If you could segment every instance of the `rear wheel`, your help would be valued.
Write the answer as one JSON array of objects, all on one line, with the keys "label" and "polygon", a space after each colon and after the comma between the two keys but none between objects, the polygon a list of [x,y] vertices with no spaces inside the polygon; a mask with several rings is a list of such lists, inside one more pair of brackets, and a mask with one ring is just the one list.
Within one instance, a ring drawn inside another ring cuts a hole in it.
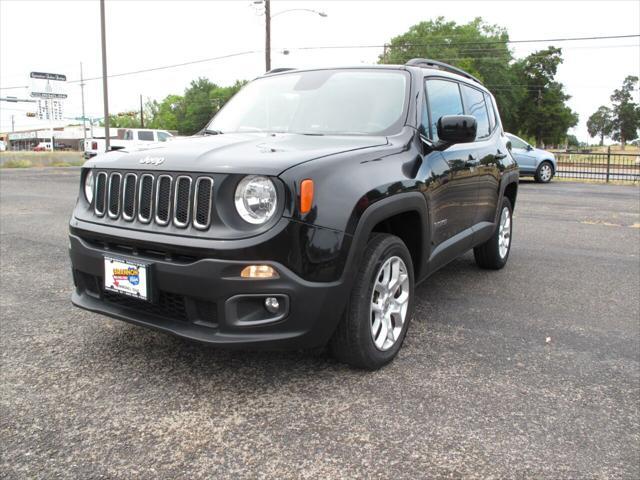
[{"label": "rear wheel", "polygon": [[535,180],[539,183],[549,183],[554,175],[554,170],[551,162],[547,161],[543,161],[538,167],[535,174]]},{"label": "rear wheel", "polygon": [[501,269],[506,265],[510,251],[512,228],[513,224],[512,217],[512,206],[510,200],[505,197],[502,204],[498,224],[493,235],[488,241],[481,245],[474,248],[474,255],[477,265],[486,269]]},{"label": "rear wheel", "polygon": [[330,348],[334,356],[339,360],[355,367],[373,370],[381,367],[393,360],[400,349],[406,334],[413,310],[413,299],[414,277],[411,257],[404,243],[398,237],[387,234],[375,234],[368,242],[361,267],[358,272],[346,311],[330,343]]}]

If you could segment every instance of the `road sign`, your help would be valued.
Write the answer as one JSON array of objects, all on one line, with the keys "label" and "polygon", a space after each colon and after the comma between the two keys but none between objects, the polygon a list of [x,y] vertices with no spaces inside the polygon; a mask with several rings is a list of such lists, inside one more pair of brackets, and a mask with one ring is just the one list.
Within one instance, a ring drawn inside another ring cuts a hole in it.
[{"label": "road sign", "polygon": [[29,94],[33,97],[43,98],[48,99],[65,99],[69,96],[66,94],[57,93],[39,92],[32,92]]},{"label": "road sign", "polygon": [[40,72],[31,72],[30,77],[34,79],[38,79],[58,81],[65,81],[67,80],[66,75],[60,74]]}]

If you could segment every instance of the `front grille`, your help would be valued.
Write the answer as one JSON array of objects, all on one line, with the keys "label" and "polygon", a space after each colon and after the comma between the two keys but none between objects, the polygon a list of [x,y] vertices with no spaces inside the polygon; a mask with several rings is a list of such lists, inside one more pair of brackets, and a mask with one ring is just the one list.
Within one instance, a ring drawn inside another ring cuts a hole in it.
[{"label": "front grille", "polygon": [[173,225],[179,228],[193,227],[200,230],[207,230],[211,225],[214,180],[210,177],[193,174],[187,174],[115,172],[103,172],[97,173],[95,184],[94,214],[101,217],[107,214],[109,218],[115,220],[122,219],[128,222],[153,223],[163,226]]},{"label": "front grille", "polygon": [[124,180],[123,208],[122,215],[125,220],[129,221],[133,220],[135,215],[136,194],[136,187],[137,177],[134,173],[130,173],[125,175]]},{"label": "front grille", "polygon": [[212,198],[213,180],[206,177],[202,177],[196,180],[194,210],[194,216],[193,223],[196,228],[203,230],[209,227],[211,216],[211,208]]},{"label": "front grille", "polygon": [[152,213],[153,191],[153,187],[154,179],[152,175],[146,174],[140,178],[139,195],[138,219],[145,224],[150,222]]},{"label": "front grille", "polygon": [[171,188],[172,178],[167,175],[161,175],[158,180],[158,184],[156,190],[156,222],[161,225],[167,225],[169,222],[171,199]]},{"label": "front grille", "polygon": [[174,224],[179,227],[183,228],[188,225],[190,212],[191,185],[192,181],[190,177],[184,176],[179,176],[176,182],[174,201]]},{"label": "front grille", "polygon": [[97,175],[95,185],[95,190],[94,194],[95,198],[95,205],[94,207],[96,215],[101,216],[105,215],[105,197],[107,188],[107,174],[104,172],[102,172]]},{"label": "front grille", "polygon": [[111,174],[109,178],[108,199],[108,211],[109,217],[113,218],[117,218],[120,213],[120,200],[121,174],[116,172]]}]

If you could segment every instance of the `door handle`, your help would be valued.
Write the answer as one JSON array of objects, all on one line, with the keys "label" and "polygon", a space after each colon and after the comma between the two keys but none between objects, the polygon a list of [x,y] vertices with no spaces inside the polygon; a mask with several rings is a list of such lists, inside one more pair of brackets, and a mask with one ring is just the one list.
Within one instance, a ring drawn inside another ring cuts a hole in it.
[{"label": "door handle", "polygon": [[494,157],[496,160],[500,160],[503,159],[507,157],[507,154],[499,152],[501,151],[499,149]]}]

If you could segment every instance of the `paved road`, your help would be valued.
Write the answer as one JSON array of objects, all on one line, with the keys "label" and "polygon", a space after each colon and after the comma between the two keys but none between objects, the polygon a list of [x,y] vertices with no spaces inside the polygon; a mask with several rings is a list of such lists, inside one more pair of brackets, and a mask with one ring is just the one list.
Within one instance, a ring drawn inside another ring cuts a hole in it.
[{"label": "paved road", "polygon": [[397,361],[378,373],[353,371],[322,355],[218,351],[75,309],[70,305],[71,280],[67,257],[66,225],[77,190],[77,169],[46,170],[4,171],[0,174],[1,208],[1,353],[0,477],[11,478],[363,478],[640,478],[640,296],[640,195],[637,187],[553,183],[545,186],[523,182],[516,210],[514,246],[508,267],[498,273],[477,270],[469,253],[418,287],[417,315]]}]

